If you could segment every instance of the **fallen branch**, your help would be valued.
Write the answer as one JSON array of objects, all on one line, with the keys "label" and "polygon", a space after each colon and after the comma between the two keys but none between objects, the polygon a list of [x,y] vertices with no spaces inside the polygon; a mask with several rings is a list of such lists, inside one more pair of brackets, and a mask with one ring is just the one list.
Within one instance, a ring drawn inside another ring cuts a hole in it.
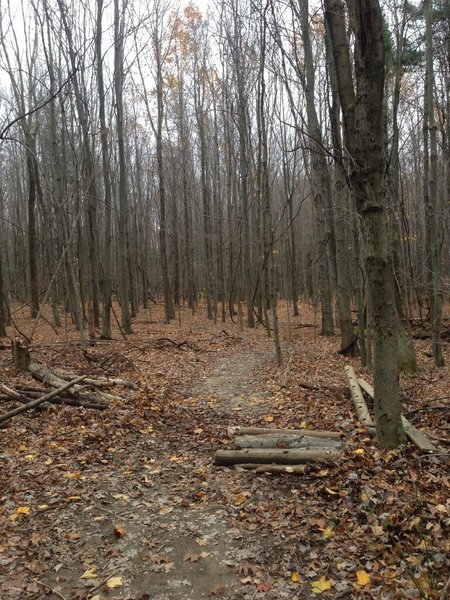
[{"label": "fallen branch", "polygon": [[77,384],[85,379],[85,375],[83,375],[70,382],[67,382],[62,386],[47,394],[13,410],[1,416],[0,417],[0,423],[7,421],[13,417],[39,405],[47,401],[55,396]]},{"label": "fallen branch", "polygon": [[368,427],[373,427],[374,423],[369,412],[354,370],[351,366],[347,365],[344,369],[349,386],[352,398],[359,420]]},{"label": "fallen branch", "polygon": [[242,450],[217,450],[214,459],[216,465],[226,466],[243,463],[255,463],[268,464],[272,463],[281,464],[300,464],[315,461],[329,462],[337,455],[330,450],[320,450],[276,449],[244,449]]},{"label": "fallen branch", "polygon": [[[75,398],[56,396],[47,401],[49,404],[62,405],[66,405],[76,407],[89,408],[99,410],[103,410],[108,407],[106,404],[79,398],[75,399]],[[26,397],[25,395],[17,394],[14,399],[22,403],[29,403],[32,399],[42,397],[42,392],[32,392],[28,391]],[[4,400],[10,398],[14,398],[9,394],[0,394],[0,399]],[[36,408],[45,408],[41,405]]]},{"label": "fallen branch", "polygon": [[341,433],[337,432],[302,429],[283,429],[273,428],[251,427],[237,427],[232,429],[231,434],[251,435],[272,434],[302,435],[305,436],[321,438],[328,438],[338,440],[341,438]]}]

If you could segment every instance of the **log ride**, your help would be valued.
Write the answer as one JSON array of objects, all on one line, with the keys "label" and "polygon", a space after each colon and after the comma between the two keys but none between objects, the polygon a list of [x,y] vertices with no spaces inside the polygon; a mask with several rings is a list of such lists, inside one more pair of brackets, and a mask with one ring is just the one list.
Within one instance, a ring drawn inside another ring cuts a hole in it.
[{"label": "log ride", "polygon": [[313,461],[330,462],[337,456],[334,451],[327,449],[317,449],[313,450],[299,449],[255,449],[230,450],[217,450],[214,459],[216,465],[221,466],[225,466],[236,465],[242,463],[250,463],[292,465],[297,465]]},{"label": "log ride", "polygon": [[[407,436],[419,449],[425,452],[432,453],[438,452],[437,449],[425,434],[419,430],[402,415],[402,423]],[[370,398],[374,399],[374,391],[372,386],[362,379],[358,379],[359,384],[364,391]]]}]

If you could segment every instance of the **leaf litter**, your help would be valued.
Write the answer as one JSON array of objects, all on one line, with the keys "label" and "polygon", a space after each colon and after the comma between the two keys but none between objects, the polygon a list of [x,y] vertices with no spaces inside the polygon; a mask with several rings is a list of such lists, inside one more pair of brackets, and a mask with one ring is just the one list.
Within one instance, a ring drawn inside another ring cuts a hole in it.
[{"label": "leaf litter", "polygon": [[[0,485],[0,588],[4,599],[40,599],[44,597],[188,600],[207,598],[248,599],[341,598],[441,598],[448,583],[450,544],[450,516],[448,460],[449,411],[431,409],[449,406],[449,371],[433,367],[426,341],[416,343],[421,370],[418,379],[402,379],[403,410],[440,445],[439,456],[424,456],[412,445],[387,453],[380,452],[366,430],[358,425],[345,386],[343,367],[348,360],[337,354],[338,338],[321,338],[316,327],[296,327],[315,318],[311,309],[303,307],[301,317],[284,324],[284,345],[292,359],[288,380],[281,385],[283,370],[275,367],[272,345],[261,328],[243,332],[231,322],[216,325],[182,310],[181,324],[163,325],[140,316],[133,324],[134,332],[126,342],[117,340],[90,348],[86,356],[75,342],[75,332],[66,335],[62,352],[50,328],[39,333],[47,345],[33,350],[33,358],[56,370],[70,365],[70,371],[137,381],[138,390],[123,389],[120,400],[112,400],[104,412],[60,406],[22,414],[2,430]],[[304,474],[261,475],[238,468],[216,468],[211,459],[217,446],[232,443],[231,429],[237,425],[341,430],[348,444],[334,464],[309,466]],[[5,382],[33,382],[27,375],[15,373],[5,352],[0,356]],[[357,359],[350,360],[357,372],[363,372]],[[2,412],[13,406],[2,402]]]}]

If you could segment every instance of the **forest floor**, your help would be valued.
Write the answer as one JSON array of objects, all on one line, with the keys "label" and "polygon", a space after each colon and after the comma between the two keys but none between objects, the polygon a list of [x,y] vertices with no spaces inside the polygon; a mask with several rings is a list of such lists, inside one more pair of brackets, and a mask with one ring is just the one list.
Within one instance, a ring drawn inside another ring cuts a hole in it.
[{"label": "forest floor", "polygon": [[[342,370],[346,363],[370,381],[357,359],[338,356],[339,337],[320,337],[316,315],[310,307],[302,306],[299,318],[282,316],[284,366],[276,367],[273,348],[262,327],[243,331],[234,323],[207,322],[202,312],[195,316],[182,309],[179,322],[164,325],[158,308],[135,319],[129,339],[99,343],[83,351],[69,326],[55,330],[42,322],[32,345],[32,360],[58,372],[120,377],[139,384],[137,390],[113,388],[123,399],[111,401],[105,411],[62,406],[29,411],[12,419],[0,433],[0,599],[71,599],[198,600],[203,598],[245,600],[305,599],[310,598],[450,598],[450,489],[449,466],[450,415],[450,368],[436,369],[430,357],[430,340],[417,340],[416,348],[421,372],[416,378],[401,378],[403,412],[439,446],[437,456],[424,455],[412,444],[383,454],[357,420]],[[212,463],[215,450],[231,445],[235,425],[322,429],[341,432],[346,445],[333,464],[312,464],[304,474],[258,474],[235,467],[217,467]],[[1,380],[8,385],[37,382],[13,369],[10,351],[0,351]],[[21,332],[32,326],[20,311],[14,318]],[[0,401],[0,414],[14,407],[13,401]],[[447,366],[450,362],[450,343],[443,343]],[[285,385],[280,385],[288,363],[292,365]]]}]

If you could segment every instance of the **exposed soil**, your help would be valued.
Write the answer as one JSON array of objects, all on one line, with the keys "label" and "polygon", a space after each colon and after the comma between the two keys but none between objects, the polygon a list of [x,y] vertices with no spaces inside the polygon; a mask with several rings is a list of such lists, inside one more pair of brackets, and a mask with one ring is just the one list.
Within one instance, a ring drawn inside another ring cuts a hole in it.
[{"label": "exposed soil", "polygon": [[[285,330],[283,368],[275,366],[272,343],[261,329],[242,333],[236,324],[204,324],[203,319],[184,316],[185,322],[168,327],[141,318],[134,325],[136,333],[127,341],[95,346],[84,352],[69,339],[33,347],[33,359],[57,370],[125,377],[140,384],[137,392],[121,389],[122,398],[103,412],[65,407],[29,412],[10,421],[1,433],[0,509],[0,599],[193,600],[220,598],[231,600],[273,600],[313,598],[407,598],[439,598],[450,569],[448,531],[450,524],[449,484],[445,444],[438,446],[442,457],[422,457],[413,446],[383,455],[356,421],[343,376],[343,366],[349,360],[337,354],[339,338],[320,338],[315,327],[302,327],[314,319],[305,307],[301,317]],[[231,428],[236,425],[307,427],[342,431],[347,445],[335,465],[313,465],[305,475],[259,475],[237,468],[218,468],[213,465],[214,450],[232,444]],[[449,438],[448,405],[449,371],[433,369],[425,342],[419,342],[420,378],[402,381],[406,410],[419,409],[415,422],[441,441]],[[6,352],[2,354],[3,373],[8,383],[31,378],[15,374]],[[280,386],[290,354],[291,366],[286,385]],[[367,583],[356,574],[362,572],[370,577]],[[357,359],[350,361],[361,372]]]}]

